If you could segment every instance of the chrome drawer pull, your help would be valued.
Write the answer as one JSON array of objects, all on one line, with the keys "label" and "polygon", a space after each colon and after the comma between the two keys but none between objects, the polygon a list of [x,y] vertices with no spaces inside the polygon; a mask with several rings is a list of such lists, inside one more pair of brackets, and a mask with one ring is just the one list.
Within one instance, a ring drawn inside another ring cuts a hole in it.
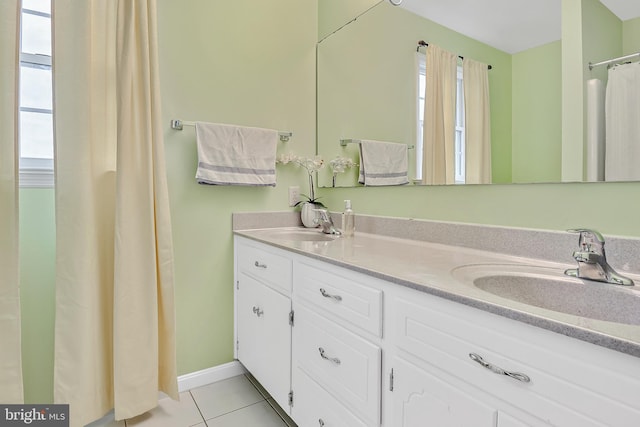
[{"label": "chrome drawer pull", "polygon": [[255,261],[254,266],[258,268],[266,269],[268,265],[260,263],[257,261]]},{"label": "chrome drawer pull", "polygon": [[333,299],[336,301],[342,301],[342,297],[338,295],[333,295],[326,292],[325,289],[321,288],[319,290],[323,297]]},{"label": "chrome drawer pull", "polygon": [[469,357],[474,361],[478,363],[485,368],[497,374],[504,375],[522,382],[528,383],[531,381],[529,376],[521,373],[513,372],[506,371],[501,368],[491,364],[491,363],[485,361],[482,357],[475,353],[469,353]]},{"label": "chrome drawer pull", "polygon": [[336,358],[329,357],[325,355],[325,350],[321,347],[318,348],[321,357],[324,359],[329,361],[337,365],[340,365],[341,363],[340,359]]},{"label": "chrome drawer pull", "polygon": [[261,317],[263,314],[265,312],[258,307],[254,306],[252,310],[255,315],[256,313],[257,317]]}]

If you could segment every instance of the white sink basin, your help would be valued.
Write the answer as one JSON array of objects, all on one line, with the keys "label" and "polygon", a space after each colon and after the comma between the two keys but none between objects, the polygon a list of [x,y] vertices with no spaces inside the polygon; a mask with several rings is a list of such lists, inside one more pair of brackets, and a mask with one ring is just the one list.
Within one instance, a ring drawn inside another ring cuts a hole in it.
[{"label": "white sink basin", "polygon": [[630,288],[604,283],[585,280],[566,276],[561,269],[520,265],[481,264],[458,267],[452,271],[453,278],[483,291],[505,299],[545,309],[586,318],[632,325],[640,325],[640,292],[634,287]]}]

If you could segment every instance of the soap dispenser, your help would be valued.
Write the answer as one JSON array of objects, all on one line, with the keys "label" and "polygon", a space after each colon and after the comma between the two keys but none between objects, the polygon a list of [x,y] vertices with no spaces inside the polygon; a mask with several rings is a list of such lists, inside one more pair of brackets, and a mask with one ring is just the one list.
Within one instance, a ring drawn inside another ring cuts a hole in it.
[{"label": "soap dispenser", "polygon": [[353,237],[355,230],[355,216],[353,211],[351,207],[351,200],[344,200],[345,204],[345,208],[342,217],[342,233],[344,237]]}]

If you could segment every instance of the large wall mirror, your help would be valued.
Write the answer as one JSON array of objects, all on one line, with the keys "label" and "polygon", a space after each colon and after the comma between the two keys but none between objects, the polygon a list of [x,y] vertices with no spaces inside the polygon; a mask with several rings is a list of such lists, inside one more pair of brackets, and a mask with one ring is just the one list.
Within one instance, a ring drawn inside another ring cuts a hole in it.
[{"label": "large wall mirror", "polygon": [[[419,132],[419,101],[418,54],[425,49],[417,49],[420,40],[435,44],[447,50],[491,65],[489,76],[491,120],[491,174],[493,183],[569,182],[591,180],[587,173],[588,154],[587,93],[588,80],[598,78],[606,84],[608,71],[606,65],[589,70],[589,64],[640,52],[640,6],[629,6],[629,0],[447,0],[404,0],[396,7],[388,0],[320,0],[319,5],[319,30],[317,50],[317,152],[327,160],[340,156],[358,162],[358,144],[341,145],[341,140],[380,140],[407,144],[415,149],[409,150],[410,179],[416,176],[416,157],[421,155],[416,145]],[[358,168],[354,167],[334,175],[329,167],[319,173],[320,186],[358,187]],[[640,146],[640,137],[633,142]]]}]

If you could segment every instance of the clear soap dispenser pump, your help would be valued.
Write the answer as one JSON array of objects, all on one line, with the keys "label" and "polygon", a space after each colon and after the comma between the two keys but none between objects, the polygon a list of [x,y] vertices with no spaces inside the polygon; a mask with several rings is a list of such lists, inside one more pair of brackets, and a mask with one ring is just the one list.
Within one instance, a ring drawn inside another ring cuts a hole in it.
[{"label": "clear soap dispenser pump", "polygon": [[345,204],[345,208],[342,217],[342,233],[344,237],[353,237],[355,230],[355,216],[353,211],[351,207],[351,200],[344,200]]}]

